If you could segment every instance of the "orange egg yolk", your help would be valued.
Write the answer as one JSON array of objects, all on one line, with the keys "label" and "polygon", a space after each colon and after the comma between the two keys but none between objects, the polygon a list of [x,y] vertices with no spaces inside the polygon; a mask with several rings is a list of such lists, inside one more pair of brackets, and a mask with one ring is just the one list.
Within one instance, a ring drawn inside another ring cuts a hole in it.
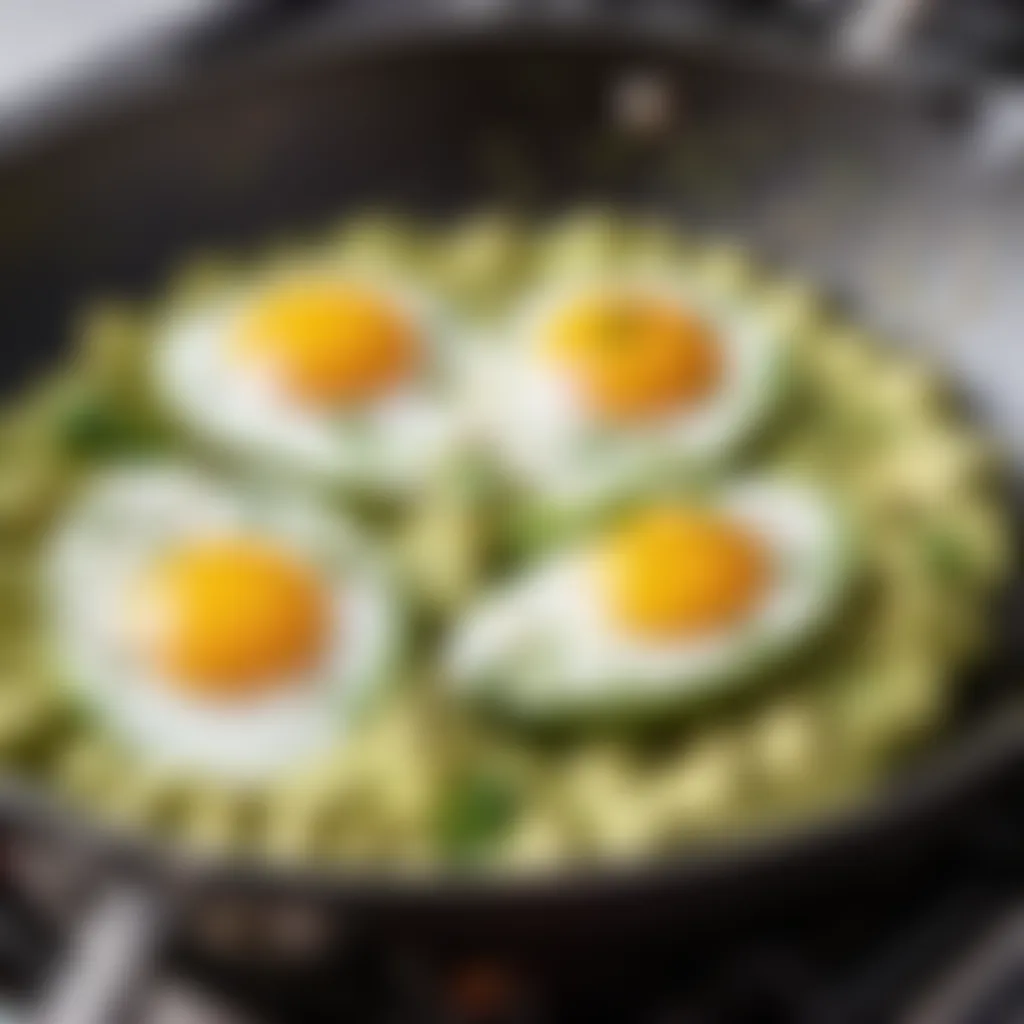
[{"label": "orange egg yolk", "polygon": [[650,296],[605,294],[572,304],[553,318],[542,341],[544,354],[568,374],[588,405],[608,420],[634,420],[658,415],[696,402],[711,392],[721,376],[721,354],[713,333],[703,321],[672,304]]},{"label": "orange egg yolk", "polygon": [[328,281],[297,281],[280,286],[262,297],[242,317],[232,343],[232,352],[239,364],[268,373],[283,391],[304,404],[328,404],[360,401],[375,397],[408,376],[416,359],[418,348],[414,330],[405,316],[376,292],[361,286]]},{"label": "orange egg yolk", "polygon": [[240,538],[200,542],[168,554],[152,564],[132,592],[128,610],[129,636],[145,661],[188,692],[215,698],[239,697],[260,692],[291,673],[309,666],[322,651],[328,629],[329,609],[327,596],[312,571],[286,553],[258,540]]},{"label": "orange egg yolk", "polygon": [[768,555],[757,539],[737,524],[706,510],[665,505],[644,511],[618,529],[602,547],[598,563],[603,597],[612,620],[630,633],[657,638],[685,636],[711,632],[740,620],[762,595],[769,579]]}]

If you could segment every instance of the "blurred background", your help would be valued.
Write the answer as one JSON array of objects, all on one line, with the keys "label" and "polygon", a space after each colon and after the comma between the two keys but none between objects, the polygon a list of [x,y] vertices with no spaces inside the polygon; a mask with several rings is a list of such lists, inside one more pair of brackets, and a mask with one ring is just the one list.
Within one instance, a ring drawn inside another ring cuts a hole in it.
[{"label": "blurred background", "polygon": [[[316,923],[285,919],[283,947],[317,955],[281,958],[279,971],[241,957],[212,960],[185,954],[173,961],[169,976],[143,995],[143,1019],[158,1024],[270,1024],[360,1021],[521,1022],[601,1019],[646,1022],[818,1021],[1005,1022],[1024,1020],[1024,919],[1005,912],[1019,893],[1024,834],[1013,816],[1022,785],[1012,778],[992,796],[970,850],[938,859],[909,886],[903,875],[867,900],[837,903],[824,921],[801,914],[735,940],[705,963],[664,943],[635,950],[610,946],[607,954],[620,968],[613,993],[601,988],[602,966],[509,964],[484,955],[438,960],[432,950],[406,945],[400,937],[360,934],[319,947]],[[1010,0],[526,0],[7,0],[0,9],[0,145],[14,146],[79,109],[84,99],[117,96],[171,76],[197,72],[319,33],[426,30],[437,23],[493,28],[526,20],[540,32],[548,22],[565,32],[577,19],[672,24],[726,45],[762,47],[794,61],[825,61],[856,68],[860,74],[930,76],[985,89],[985,112],[978,124],[975,151],[993,183],[1017,182],[1024,159],[1024,104],[1017,102],[1018,77],[1024,70],[1024,4]],[[0,1022],[32,1019],[32,1007],[71,938],[66,916],[41,909],[23,887],[26,866],[15,849],[1,862],[0,901]],[[639,77],[622,98],[629,116],[658,121],[658,81]],[[54,906],[67,898],[65,878],[34,853],[27,871]],[[210,917],[209,931],[229,952],[241,929],[228,912]],[[1019,442],[1024,415],[1007,400],[1004,426]],[[1004,353],[1019,343],[1005,318],[997,324]],[[955,121],[962,112],[953,88],[943,115]],[[970,350],[959,356],[968,378],[974,369]],[[1021,235],[1012,233],[999,244],[1020,247]],[[1000,211],[986,212],[997,227]],[[946,306],[931,313],[949,319]]]},{"label": "blurred background", "polygon": [[624,17],[646,20],[665,18],[711,32],[763,39],[800,48],[840,48],[864,52],[898,49],[901,64],[945,63],[988,73],[1013,73],[1024,68],[1024,21],[1017,0],[806,0],[134,0],[13,0],[0,8],[0,34],[4,42],[4,57],[0,71],[0,113],[10,115],[116,64],[119,71],[154,72],[151,61],[200,51],[206,59],[229,48],[255,45],[340,18],[364,25],[428,23],[439,19],[467,24],[512,16],[571,23],[573,18]]},{"label": "blurred background", "polygon": [[525,16],[555,20],[612,15],[646,19],[668,17],[708,31],[760,37],[799,46],[832,47],[855,40],[857,48],[888,47],[898,34],[900,61],[941,61],[989,73],[1020,72],[1024,58],[1024,34],[1020,4],[1013,0],[886,0],[866,4],[856,0],[134,0],[35,0],[13,0],[0,8],[0,29],[4,43],[3,67],[0,71],[0,111],[11,112],[97,70],[113,59],[136,67],[157,52],[202,45],[205,55],[217,46],[249,45],[341,17],[363,24],[416,24],[440,18],[470,23],[475,19]]}]

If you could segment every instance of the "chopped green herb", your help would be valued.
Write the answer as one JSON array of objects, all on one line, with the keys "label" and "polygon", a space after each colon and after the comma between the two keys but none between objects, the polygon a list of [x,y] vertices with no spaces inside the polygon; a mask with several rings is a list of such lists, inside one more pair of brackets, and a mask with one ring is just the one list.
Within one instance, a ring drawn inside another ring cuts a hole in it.
[{"label": "chopped green herb", "polygon": [[520,806],[520,793],[507,777],[486,769],[478,769],[467,772],[455,780],[443,798],[438,819],[439,840],[446,851],[453,856],[466,858],[483,853],[506,833],[514,821]]},{"label": "chopped green herb", "polygon": [[66,411],[58,424],[58,436],[63,446],[70,454],[87,457],[100,455],[121,454],[147,450],[155,446],[157,438],[153,429],[99,398],[90,397],[77,402]]},{"label": "chopped green herb", "polygon": [[969,554],[959,538],[945,529],[933,527],[925,531],[923,537],[924,557],[929,568],[939,581],[952,584],[962,582],[969,573],[971,567]]}]

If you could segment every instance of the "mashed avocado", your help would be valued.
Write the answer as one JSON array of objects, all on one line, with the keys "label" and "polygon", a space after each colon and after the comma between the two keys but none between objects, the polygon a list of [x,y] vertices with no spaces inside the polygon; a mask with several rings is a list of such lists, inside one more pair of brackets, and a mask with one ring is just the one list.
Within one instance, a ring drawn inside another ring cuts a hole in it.
[{"label": "mashed avocado", "polygon": [[[803,284],[773,276],[737,247],[682,238],[667,229],[624,217],[582,212],[535,227],[493,214],[434,230],[391,217],[353,219],[308,248],[269,251],[252,266],[198,257],[145,310],[106,305],[84,321],[78,358],[8,408],[0,430],[0,580],[6,611],[0,634],[0,757],[10,772],[40,781],[97,816],[197,845],[290,860],[393,864],[397,868],[470,861],[510,869],[530,869],[568,861],[648,856],[732,830],[772,826],[853,798],[941,722],[956,671],[985,646],[990,601],[1009,562],[1009,528],[993,451],[956,411],[932,370],[832,312]],[[592,271],[644,268],[690,276],[787,337],[791,354],[786,402],[767,428],[720,470],[793,473],[836,493],[855,520],[862,547],[857,587],[826,635],[736,694],[637,728],[548,733],[492,721],[448,699],[435,654],[455,615],[516,568],[579,527],[510,486],[490,466],[465,463],[399,503],[326,491],[320,500],[358,514],[393,553],[410,605],[412,642],[396,684],[351,741],[265,785],[233,789],[204,778],[161,775],[64,702],[55,679],[36,590],[36,553],[69,493],[98,465],[166,450],[235,473],[237,466],[168,423],[146,386],[147,347],[157,326],[178,309],[277,267],[311,262],[405,274],[423,288],[439,291],[456,310],[469,344],[484,345],[523,289]]]}]

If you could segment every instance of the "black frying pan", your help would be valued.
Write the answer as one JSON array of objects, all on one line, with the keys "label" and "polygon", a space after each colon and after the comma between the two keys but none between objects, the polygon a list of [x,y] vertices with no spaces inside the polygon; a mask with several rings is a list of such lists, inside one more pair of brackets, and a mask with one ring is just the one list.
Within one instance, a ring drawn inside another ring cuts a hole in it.
[{"label": "black frying pan", "polygon": [[[4,383],[12,388],[58,356],[71,310],[95,291],[144,289],[185,253],[214,244],[242,244],[281,230],[314,226],[350,207],[386,203],[437,215],[495,195],[546,209],[595,197],[654,211],[668,220],[731,233],[837,291],[864,318],[939,353],[1018,460],[1021,456],[1012,328],[1019,307],[1011,246],[1024,234],[1024,198],[1012,173],[977,164],[977,140],[985,141],[987,92],[971,85],[797,64],[776,51],[724,47],[670,26],[598,21],[570,26],[524,24],[359,34],[331,29],[299,34],[289,43],[200,70],[177,64],[159,68],[130,94],[109,92],[9,144],[0,161],[0,306],[6,339]],[[808,898],[830,886],[856,887],[883,870],[913,871],[920,857],[968,830],[984,792],[1024,761],[1024,731],[1007,694],[1018,660],[1011,623],[1006,639],[950,733],[884,793],[838,819],[792,833],[626,870],[568,874],[537,881],[398,881],[361,875],[284,872],[249,864],[197,861],[176,851],[110,836],[64,814],[37,794],[10,791],[0,804],[9,832],[99,866],[115,888],[85,934],[111,954],[101,967],[79,950],[76,964],[94,970],[83,989],[81,972],[57,986],[42,1020],[111,1021],[113,983],[144,961],[171,907],[188,910],[213,898],[296,906],[442,942],[553,945],[604,934],[669,928],[691,937],[745,924],[763,908]],[[968,276],[966,258],[983,261],[984,300],[955,315],[950,297]],[[662,97],[659,117],[631,119],[628,96],[638,83]],[[903,253],[906,276],[897,290],[879,269],[892,252]]]}]

